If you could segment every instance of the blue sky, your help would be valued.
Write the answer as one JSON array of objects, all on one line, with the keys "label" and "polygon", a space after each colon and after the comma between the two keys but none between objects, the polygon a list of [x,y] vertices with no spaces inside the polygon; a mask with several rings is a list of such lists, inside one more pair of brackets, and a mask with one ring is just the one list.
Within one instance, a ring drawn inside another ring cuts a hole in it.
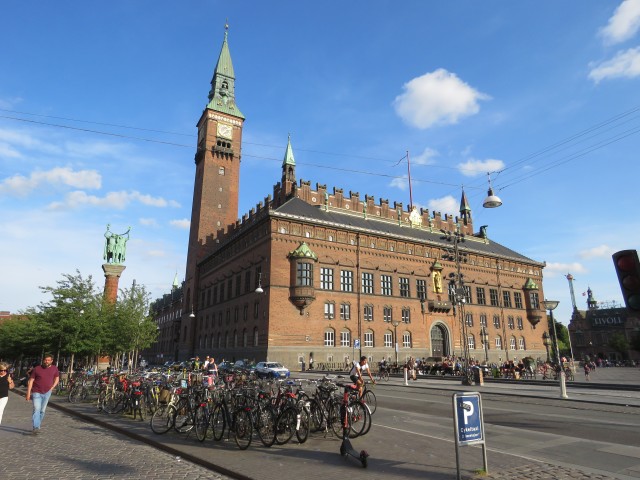
[{"label": "blue sky", "polygon": [[[0,310],[18,311],[44,300],[38,288],[77,270],[103,284],[102,257],[106,225],[119,234],[132,227],[121,287],[137,280],[156,297],[169,290],[175,273],[183,279],[192,195],[197,120],[207,102],[210,81],[223,39],[225,19],[229,19],[229,44],[235,70],[237,104],[245,116],[239,217],[264,198],[280,178],[280,166],[290,132],[300,179],[409,204],[405,162],[395,165],[410,151],[414,204],[444,213],[457,213],[462,185],[470,198],[475,228],[487,225],[490,238],[538,261],[544,261],[545,297],[561,301],[555,315],[566,324],[572,310],[566,273],[574,274],[578,308],[586,308],[583,293],[590,285],[599,301],[622,301],[611,259],[613,251],[637,247],[640,231],[637,160],[640,142],[640,0],[495,1],[362,1],[313,3],[294,1],[113,1],[107,4],[78,1],[3,2],[0,11],[0,218],[2,228]],[[487,188],[487,171],[504,206],[489,210],[481,207]]]}]

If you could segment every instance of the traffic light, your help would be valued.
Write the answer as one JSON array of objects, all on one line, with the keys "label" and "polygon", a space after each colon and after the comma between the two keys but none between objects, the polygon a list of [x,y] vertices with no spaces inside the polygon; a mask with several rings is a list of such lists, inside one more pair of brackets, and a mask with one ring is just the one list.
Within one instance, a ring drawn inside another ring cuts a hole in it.
[{"label": "traffic light", "polygon": [[621,288],[626,307],[631,310],[640,311],[640,263],[636,250],[624,250],[614,253],[612,256],[614,264]]}]

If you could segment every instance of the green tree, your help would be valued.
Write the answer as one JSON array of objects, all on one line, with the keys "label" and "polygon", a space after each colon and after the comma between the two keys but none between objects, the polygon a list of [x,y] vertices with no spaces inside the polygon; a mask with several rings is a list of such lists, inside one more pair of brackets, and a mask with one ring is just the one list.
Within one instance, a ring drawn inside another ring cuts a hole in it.
[{"label": "green tree", "polygon": [[[547,316],[548,326],[548,331],[553,343],[554,329],[553,325],[555,322],[556,331],[558,338],[558,348],[561,356],[570,354],[570,350],[569,333],[568,328],[554,318],[554,322],[552,323],[551,318],[548,314]],[[552,357],[555,358],[555,348],[552,342],[551,349]]]},{"label": "green tree", "polygon": [[627,358],[628,351],[630,347],[630,343],[623,334],[619,333],[615,333],[609,337],[608,346],[616,351],[621,354],[623,358]]}]

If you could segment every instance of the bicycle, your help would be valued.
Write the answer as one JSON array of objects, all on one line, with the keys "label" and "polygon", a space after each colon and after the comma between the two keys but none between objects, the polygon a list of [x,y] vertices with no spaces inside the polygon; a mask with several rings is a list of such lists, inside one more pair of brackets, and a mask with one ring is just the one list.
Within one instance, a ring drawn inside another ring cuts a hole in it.
[{"label": "bicycle", "polygon": [[[233,433],[234,439],[238,447],[242,450],[247,449],[251,443],[253,432],[253,424],[250,412],[250,407],[237,407],[231,400],[230,393],[228,390],[221,400],[216,404],[210,417],[210,428],[212,428],[213,436],[214,440],[219,441],[223,438],[225,428],[228,433],[228,438]],[[243,394],[236,394],[237,397]]]},{"label": "bicycle", "polygon": [[376,379],[379,380],[389,381],[390,375],[389,376],[389,371],[387,367],[380,367],[376,375]]}]

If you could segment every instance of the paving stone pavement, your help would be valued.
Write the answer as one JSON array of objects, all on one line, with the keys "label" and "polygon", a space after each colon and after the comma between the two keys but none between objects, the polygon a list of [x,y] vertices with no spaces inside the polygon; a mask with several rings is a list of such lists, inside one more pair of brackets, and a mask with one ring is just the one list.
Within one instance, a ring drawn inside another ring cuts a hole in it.
[{"label": "paving stone pavement", "polygon": [[19,395],[11,394],[0,427],[0,441],[2,456],[0,463],[0,478],[13,480],[60,479],[154,479],[225,480],[229,478],[161,451],[117,433],[61,412],[48,406],[40,434],[33,436],[31,426],[31,403]]},{"label": "paving stone pavement", "polygon": [[[146,479],[205,479],[228,480],[236,476],[225,476],[180,458],[86,420],[53,408],[50,403],[41,434],[34,436],[31,432],[31,404],[12,392],[0,429],[0,439],[4,461],[0,461],[0,478],[20,479],[105,479],[109,478]],[[240,452],[234,447],[223,452],[224,461],[214,460],[229,472],[237,471],[245,478],[273,480],[283,478],[303,477],[311,480],[337,478],[347,475],[353,480],[375,480],[379,478],[408,478],[407,475],[434,480],[452,480],[456,475],[439,468],[439,458],[450,454],[451,447],[434,443],[425,464],[432,470],[423,470],[424,465],[396,462],[391,465],[373,462],[367,470],[358,468],[344,470],[333,465],[323,453],[323,446],[318,445],[308,452],[308,447],[285,448],[269,451],[269,456],[257,448],[252,452]],[[622,477],[609,476],[531,460],[511,455],[497,454],[493,452],[489,474],[462,474],[465,480],[615,480]],[[155,436],[146,428],[136,429],[131,421],[121,416],[99,415],[88,405],[72,405],[61,399],[55,399],[65,411],[87,414],[93,411],[99,421],[108,423],[114,427],[146,432],[150,438],[170,445],[185,455],[194,454],[201,444],[180,436]],[[334,441],[328,448],[335,451]]]}]

